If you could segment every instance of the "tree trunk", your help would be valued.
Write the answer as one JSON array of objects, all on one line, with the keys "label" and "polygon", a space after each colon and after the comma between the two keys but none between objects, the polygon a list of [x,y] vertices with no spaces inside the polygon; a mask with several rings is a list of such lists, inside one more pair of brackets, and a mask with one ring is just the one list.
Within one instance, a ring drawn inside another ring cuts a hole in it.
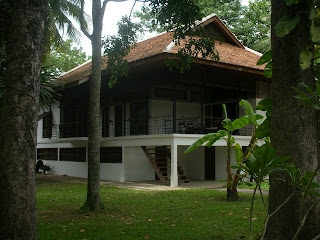
[{"label": "tree trunk", "polygon": [[[272,100],[273,98],[271,133],[272,144],[275,149],[278,156],[291,156],[291,161],[304,172],[306,170],[313,171],[319,163],[318,156],[318,140],[316,116],[315,112],[312,107],[298,105],[293,96],[298,94],[290,87],[298,87],[299,82],[303,82],[310,86],[315,85],[312,69],[302,70],[299,65],[300,55],[301,51],[312,45],[309,41],[309,24],[308,17],[303,11],[308,11],[310,2],[309,0],[301,1],[299,4],[288,7],[284,1],[272,0],[272,49],[273,69]],[[298,222],[299,196],[295,196],[292,200],[287,203],[284,208],[276,214],[270,219],[266,235],[266,239],[279,240],[286,240],[292,238],[297,228]],[[270,213],[280,205],[292,192],[292,188],[282,181],[278,181],[274,178],[282,176],[271,176],[270,181],[269,209]],[[300,13],[301,21],[293,31],[283,38],[279,38],[275,35],[274,30],[275,25],[281,17],[286,15],[293,16]],[[299,239],[309,240],[320,232],[320,215],[316,216],[316,210],[313,215],[309,217],[310,222],[301,235]]]},{"label": "tree trunk", "polygon": [[231,184],[232,180],[231,169],[231,136],[228,136],[227,151],[227,165],[226,169],[227,175],[227,199],[230,201],[234,199],[232,199]]},{"label": "tree trunk", "polygon": [[45,11],[45,1],[41,0],[13,0],[9,2],[11,6],[11,14],[10,25],[8,33],[7,58],[7,64],[5,86],[2,101],[2,112],[0,122],[0,217],[0,239],[23,239],[30,240],[37,239],[36,228],[35,170],[37,135],[37,123],[39,90],[42,46]]},{"label": "tree trunk", "polygon": [[93,26],[92,43],[92,72],[90,82],[90,91],[88,115],[89,115],[88,124],[88,178],[87,199],[86,204],[90,211],[97,212],[99,211],[101,206],[100,193],[100,147],[99,126],[100,104],[101,75],[101,38],[103,14],[101,7],[101,0],[93,0],[92,5]]}]

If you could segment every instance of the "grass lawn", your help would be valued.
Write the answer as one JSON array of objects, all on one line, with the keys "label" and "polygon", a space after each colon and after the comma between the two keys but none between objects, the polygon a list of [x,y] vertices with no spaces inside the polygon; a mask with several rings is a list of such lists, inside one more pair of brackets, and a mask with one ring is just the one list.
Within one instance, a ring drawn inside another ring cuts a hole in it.
[{"label": "grass lawn", "polygon": [[[249,218],[250,194],[240,193],[240,202],[226,202],[226,192],[211,190],[149,191],[142,191],[105,186],[101,186],[101,197],[106,209],[99,215],[86,214],[80,211],[80,207],[84,204],[86,197],[86,185],[81,183],[71,183],[61,182],[45,179],[37,179],[38,239],[63,240],[100,240],[137,239],[167,239],[200,240],[209,239],[222,240],[248,239],[249,229]],[[263,220],[265,216],[261,200],[257,198],[254,213],[254,236],[262,231]]]},{"label": "grass lawn", "polygon": [[[241,181],[238,185],[238,188],[241,189],[254,189],[256,185],[253,181],[252,184],[251,182],[252,186],[249,186],[242,182]],[[270,186],[269,182],[263,182],[261,185],[261,190],[263,190],[268,191],[270,187]]]}]

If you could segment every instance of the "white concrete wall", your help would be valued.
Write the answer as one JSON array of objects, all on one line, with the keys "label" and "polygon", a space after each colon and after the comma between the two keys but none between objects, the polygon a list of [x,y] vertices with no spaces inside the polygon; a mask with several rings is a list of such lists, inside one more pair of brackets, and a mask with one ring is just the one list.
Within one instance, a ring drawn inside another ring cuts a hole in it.
[{"label": "white concrete wall", "polygon": [[147,158],[141,147],[137,146],[138,147],[125,147],[124,154],[124,162],[125,160],[124,167],[124,181],[133,181],[154,180],[155,178],[155,172],[151,164]]},{"label": "white concrete wall", "polygon": [[51,161],[45,160],[43,161],[45,165],[48,164],[53,168],[51,172],[52,174],[63,175],[78,177],[87,178],[88,167],[87,166],[87,162],[79,162],[59,161]]},{"label": "white concrete wall", "polygon": [[101,163],[100,168],[100,178],[103,180],[119,181],[122,182],[124,181],[123,170],[124,166],[123,163]]},{"label": "white concrete wall", "polygon": [[186,176],[191,179],[194,180],[204,180],[205,178],[205,160],[204,147],[200,147],[191,152],[187,154],[184,154],[184,151],[189,147],[187,146],[178,146],[178,162],[182,167]]},{"label": "white concrete wall", "polygon": [[[223,180],[227,180],[226,167],[226,161],[227,163],[226,157],[227,151],[227,147],[216,147],[215,150],[215,164],[216,162],[215,175],[216,181]],[[232,148],[231,151],[231,166],[236,165],[235,155],[234,148]],[[236,171],[232,169],[233,173],[234,172]]]}]

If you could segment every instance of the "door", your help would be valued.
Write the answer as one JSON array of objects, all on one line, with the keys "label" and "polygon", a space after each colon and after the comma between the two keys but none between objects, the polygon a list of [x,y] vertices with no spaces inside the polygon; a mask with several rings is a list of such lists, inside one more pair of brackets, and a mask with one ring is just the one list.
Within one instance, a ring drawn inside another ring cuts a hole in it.
[{"label": "door", "polygon": [[205,147],[205,180],[215,180],[215,147]]}]

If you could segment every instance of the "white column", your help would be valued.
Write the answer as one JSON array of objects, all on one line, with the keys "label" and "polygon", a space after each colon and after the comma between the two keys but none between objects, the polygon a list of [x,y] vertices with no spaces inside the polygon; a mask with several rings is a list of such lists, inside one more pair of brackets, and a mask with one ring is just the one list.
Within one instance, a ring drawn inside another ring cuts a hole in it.
[{"label": "white column", "polygon": [[173,144],[171,146],[171,171],[170,186],[173,187],[178,187],[178,172],[177,155],[177,146],[173,141]]},{"label": "white column", "polygon": [[126,160],[125,162],[126,158],[126,147],[124,146],[122,146],[122,169],[120,178],[120,182],[124,182],[126,181],[125,172],[126,174],[125,168]]}]

